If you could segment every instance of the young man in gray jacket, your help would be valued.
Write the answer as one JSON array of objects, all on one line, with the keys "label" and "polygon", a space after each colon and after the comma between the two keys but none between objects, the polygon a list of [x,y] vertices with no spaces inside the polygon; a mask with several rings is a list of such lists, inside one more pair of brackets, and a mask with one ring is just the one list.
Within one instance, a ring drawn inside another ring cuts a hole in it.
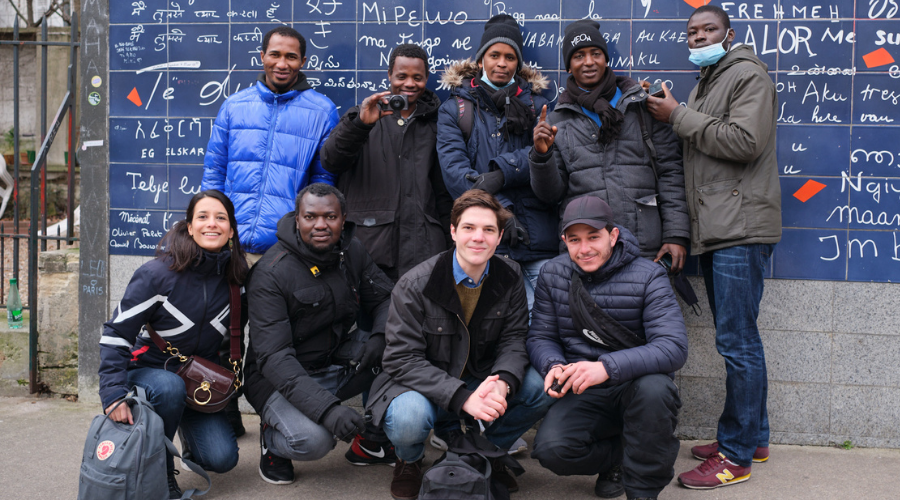
[{"label": "young man in gray jacket", "polygon": [[687,195],[691,217],[691,252],[699,256],[716,328],[716,345],[726,364],[726,400],[718,425],[717,442],[692,448],[693,455],[705,463],[679,476],[680,483],[689,488],[708,489],[744,481],[750,478],[751,463],[768,460],[767,376],[764,350],[757,325],[767,263],[781,235],[781,199],[776,150],[777,93],[766,67],[748,46],[733,46],[734,35],[727,13],[717,6],[702,6],[694,12],[688,22],[687,31],[690,60],[700,67],[700,80],[691,93],[686,107],[681,107],[666,89],[665,99],[648,98],[648,108],[657,120],[672,123],[675,133],[684,140],[684,160]]},{"label": "young man in gray jacket", "polygon": [[612,211],[604,201],[591,195],[572,200],[563,216],[562,238],[569,252],[546,263],[540,275],[527,346],[531,364],[543,375],[545,391],[558,400],[549,410],[535,438],[532,456],[558,475],[598,475],[594,494],[606,498],[619,497],[624,490],[628,499],[655,499],[672,478],[680,443],[674,436],[681,401],[672,377],[687,359],[687,338],[683,317],[663,267],[640,257],[636,239],[626,228],[614,224]]}]

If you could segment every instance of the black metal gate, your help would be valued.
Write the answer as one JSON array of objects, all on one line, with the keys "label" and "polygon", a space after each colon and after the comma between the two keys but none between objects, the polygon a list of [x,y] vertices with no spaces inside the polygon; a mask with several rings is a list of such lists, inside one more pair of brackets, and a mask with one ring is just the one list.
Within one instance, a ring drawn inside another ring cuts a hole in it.
[{"label": "black metal gate", "polygon": [[[58,249],[62,243],[72,244],[78,240],[74,235],[76,144],[75,100],[78,50],[79,46],[77,13],[72,15],[69,42],[49,42],[46,17],[41,23],[41,35],[39,40],[33,41],[21,40],[17,21],[14,27],[12,40],[0,40],[0,46],[11,45],[13,52],[13,92],[14,106],[12,199],[13,219],[11,229],[0,223],[0,262],[5,260],[7,240],[12,242],[12,277],[19,279],[20,249],[20,240],[27,240],[27,299],[23,305],[30,312],[29,329],[29,386],[31,394],[39,391],[37,347],[38,332],[38,252],[47,250],[47,241],[55,241]],[[23,234],[19,215],[19,180],[22,163],[20,147],[21,136],[20,123],[20,51],[23,46],[39,45],[42,54],[40,99],[41,107],[40,133],[41,143],[30,166],[29,210],[30,216],[28,232]],[[65,236],[47,235],[47,203],[46,190],[47,158],[51,146],[64,120],[68,121],[67,185],[67,230]],[[47,59],[49,46],[69,46],[69,59],[67,81],[67,90],[49,128],[47,122]],[[5,304],[7,294],[5,285],[10,276],[4,275],[4,267],[0,266],[0,299]]]}]

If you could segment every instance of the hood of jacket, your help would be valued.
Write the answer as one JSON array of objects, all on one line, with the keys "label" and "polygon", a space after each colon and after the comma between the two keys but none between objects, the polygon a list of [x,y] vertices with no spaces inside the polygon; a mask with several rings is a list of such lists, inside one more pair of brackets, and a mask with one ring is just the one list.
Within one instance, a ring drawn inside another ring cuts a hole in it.
[{"label": "hood of jacket", "polygon": [[[445,67],[441,77],[439,89],[451,89],[461,87],[477,75],[480,69],[477,63],[470,58],[468,58],[446,67]],[[523,65],[516,74],[531,85],[532,92],[538,93],[549,88],[549,80],[536,69]]]},{"label": "hood of jacket", "polygon": [[436,119],[437,112],[441,104],[441,100],[436,93],[426,88],[421,96],[416,100],[416,109],[412,116],[424,116],[430,119]]},{"label": "hood of jacket", "polygon": [[340,240],[331,252],[324,254],[314,252],[306,245],[300,239],[295,220],[296,212],[292,211],[284,215],[277,223],[277,237],[280,243],[291,252],[301,257],[304,262],[322,265],[332,265],[340,258],[340,254],[348,249],[356,230],[356,224],[348,220],[344,224]]},{"label": "hood of jacket", "polygon": [[619,230],[619,236],[608,261],[599,269],[591,273],[586,273],[572,261],[578,273],[584,275],[589,276],[598,281],[604,281],[613,275],[640,256],[640,250],[638,242],[635,236],[627,229],[622,226],[616,225]]}]

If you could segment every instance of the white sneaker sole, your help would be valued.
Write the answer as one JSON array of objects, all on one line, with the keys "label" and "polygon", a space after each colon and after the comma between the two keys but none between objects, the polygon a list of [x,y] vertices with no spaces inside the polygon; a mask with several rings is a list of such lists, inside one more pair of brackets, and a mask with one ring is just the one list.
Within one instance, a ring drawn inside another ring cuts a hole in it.
[{"label": "white sneaker sole", "polygon": [[295,481],[293,480],[288,481],[284,480],[280,481],[271,479],[267,477],[264,475],[262,470],[258,467],[259,474],[262,479],[266,482],[271,484],[280,485],[284,485],[291,484]]}]

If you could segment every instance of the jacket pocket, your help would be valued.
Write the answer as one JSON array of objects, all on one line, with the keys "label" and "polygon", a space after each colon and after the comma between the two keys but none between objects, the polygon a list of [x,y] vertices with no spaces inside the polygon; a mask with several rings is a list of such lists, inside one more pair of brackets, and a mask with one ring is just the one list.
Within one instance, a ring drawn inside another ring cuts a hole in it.
[{"label": "jacket pocket", "polygon": [[652,194],[644,196],[634,198],[636,223],[635,228],[636,233],[635,236],[638,240],[640,249],[642,253],[656,253],[662,244],[662,225],[657,201],[659,196]]},{"label": "jacket pocket", "polygon": [[395,223],[395,211],[355,211],[348,214],[348,219],[357,225],[355,235],[363,244],[377,265],[383,268],[394,268],[397,264],[397,248],[398,243],[396,233],[397,229]]},{"label": "jacket pocket", "polygon": [[126,490],[127,481],[125,473],[112,475],[105,474],[93,468],[87,463],[82,463],[79,484],[78,499],[82,500],[97,499],[99,498],[112,500],[119,499],[125,500],[128,496]]},{"label": "jacket pocket", "polygon": [[318,285],[295,290],[294,289],[290,306],[291,323],[293,327],[293,341],[295,348],[303,344],[303,349],[297,349],[298,358],[305,362],[314,362],[322,356],[326,356],[336,345],[329,327],[334,318],[334,311],[324,286]]},{"label": "jacket pocket", "polygon": [[449,370],[452,358],[456,355],[454,347],[457,332],[454,323],[460,320],[455,317],[438,317],[426,316],[423,326],[423,331],[426,343],[426,359],[437,367],[447,371]]},{"label": "jacket pocket", "polygon": [[745,237],[745,216],[742,209],[743,192],[741,179],[730,179],[706,184],[697,187],[695,206],[697,207],[700,243],[705,245],[719,242],[739,239]]}]

